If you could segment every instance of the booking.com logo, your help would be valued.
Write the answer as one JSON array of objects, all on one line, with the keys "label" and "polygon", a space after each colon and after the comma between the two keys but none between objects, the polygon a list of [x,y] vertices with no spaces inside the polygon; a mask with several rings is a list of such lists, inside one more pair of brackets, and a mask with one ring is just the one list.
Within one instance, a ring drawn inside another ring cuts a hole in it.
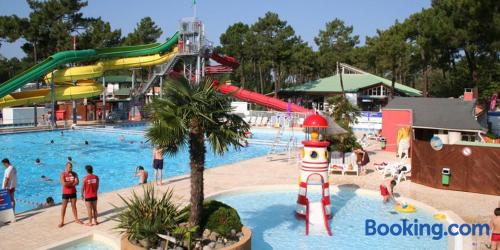
[{"label": "booking.com logo", "polygon": [[488,224],[449,224],[448,226],[438,223],[431,224],[427,223],[419,223],[417,218],[411,222],[407,219],[401,220],[401,223],[394,223],[390,224],[382,223],[378,224],[374,219],[367,219],[365,222],[365,235],[370,236],[376,235],[385,236],[389,235],[396,236],[408,236],[412,237],[419,236],[432,236],[432,240],[439,240],[447,236],[490,235],[490,229]]}]

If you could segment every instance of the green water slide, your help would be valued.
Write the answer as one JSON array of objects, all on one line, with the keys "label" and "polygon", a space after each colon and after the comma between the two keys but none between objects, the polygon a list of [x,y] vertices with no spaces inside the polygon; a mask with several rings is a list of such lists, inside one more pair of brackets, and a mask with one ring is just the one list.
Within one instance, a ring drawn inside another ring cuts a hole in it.
[{"label": "green water slide", "polygon": [[165,43],[159,44],[150,44],[133,46],[80,50],[63,51],[52,55],[43,61],[10,79],[0,85],[0,98],[1,98],[20,88],[26,84],[50,72],[60,66],[69,63],[102,59],[144,56],[168,52],[173,46],[177,44],[179,34],[177,32],[169,39]]}]

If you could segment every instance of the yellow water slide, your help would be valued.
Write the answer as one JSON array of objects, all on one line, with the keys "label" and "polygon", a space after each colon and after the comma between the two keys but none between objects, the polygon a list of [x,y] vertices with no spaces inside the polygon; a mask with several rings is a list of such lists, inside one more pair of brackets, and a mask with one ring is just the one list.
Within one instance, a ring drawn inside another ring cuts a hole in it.
[{"label": "yellow water slide", "polygon": [[[70,83],[74,81],[101,77],[105,71],[133,68],[145,67],[162,64],[172,59],[176,55],[178,51],[177,47],[174,47],[172,51],[161,55],[157,54],[148,56],[132,57],[128,58],[112,59],[100,61],[93,65],[72,67],[61,70],[54,71],[54,82],[58,84],[65,83]],[[47,74],[44,78],[45,83],[50,83],[51,81],[52,74]]]},{"label": "yellow water slide", "polygon": [[[178,52],[177,47],[174,47],[172,51],[168,53],[126,58],[101,60],[92,65],[72,67],[55,71],[54,74],[54,83],[58,84],[55,89],[55,100],[60,101],[71,100],[91,97],[96,96],[102,93],[103,89],[102,85],[94,81],[88,80],[102,76],[105,71],[152,66],[165,63],[174,58]],[[39,103],[51,102],[51,96],[50,89],[39,89],[13,93],[0,98],[0,108],[4,107],[28,105]],[[45,75],[44,80],[46,83],[50,83],[52,79],[52,73]],[[74,81],[77,85],[72,85]]]}]

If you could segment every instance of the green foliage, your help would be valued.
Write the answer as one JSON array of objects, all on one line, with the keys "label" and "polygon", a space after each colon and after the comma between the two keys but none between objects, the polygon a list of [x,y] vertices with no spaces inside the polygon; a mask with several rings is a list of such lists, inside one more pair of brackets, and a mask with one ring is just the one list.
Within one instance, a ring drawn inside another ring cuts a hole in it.
[{"label": "green foliage", "polygon": [[187,240],[188,244],[188,249],[191,249],[192,247],[192,241],[193,235],[197,232],[199,227],[197,226],[193,226],[191,227],[186,225],[182,225],[175,228],[172,233],[176,236],[177,239],[183,240]]},{"label": "green foliage", "polygon": [[[255,23],[250,25],[239,23],[229,27],[225,34],[221,36],[222,51],[234,55],[245,62],[232,78],[244,82],[247,88],[266,93],[273,90],[270,83],[282,80],[280,84],[286,87],[333,74],[336,68],[336,61],[347,63],[367,71],[422,90],[426,94],[437,97],[457,97],[461,95],[464,87],[479,87],[479,100],[484,102],[494,93],[500,91],[500,59],[498,55],[500,48],[500,18],[498,1],[492,0],[475,1],[471,0],[434,0],[431,7],[416,13],[401,22],[397,21],[388,29],[378,30],[376,35],[366,38],[365,45],[359,47],[359,37],[353,34],[354,27],[347,25],[341,20],[335,19],[327,23],[314,39],[319,51],[315,52],[294,33],[291,27],[273,13],[267,13]],[[279,74],[279,78],[273,76],[275,72]]]},{"label": "green foliage", "polygon": [[[228,205],[219,201],[214,200],[210,200],[203,203],[203,216],[201,220],[200,225],[201,230],[208,229],[216,232],[220,234],[225,237],[229,236],[232,228],[238,232],[241,231],[242,226],[241,220],[236,210]],[[189,211],[191,207],[187,206],[183,211]]]},{"label": "green foliage", "polygon": [[[115,228],[121,232],[129,235],[129,239],[139,241],[144,240],[155,247],[159,242],[158,233],[165,234],[172,231],[176,228],[182,217],[178,206],[172,201],[172,190],[168,190],[158,197],[153,186],[145,186],[143,189],[143,195],[139,196],[133,191],[131,198],[125,198],[119,195],[125,206],[119,213],[116,219],[118,223]],[[118,206],[114,205],[117,209],[121,209]]]},{"label": "green foliage", "polygon": [[187,145],[192,127],[193,120],[196,120],[213,152],[220,155],[224,154],[231,147],[238,150],[241,146],[240,139],[244,138],[244,133],[249,130],[249,125],[245,123],[241,117],[231,113],[232,109],[230,105],[230,96],[219,94],[209,79],[198,85],[194,84],[190,84],[186,79],[180,80],[169,80],[164,82],[165,94],[164,99],[156,98],[148,108],[152,114],[152,125],[145,134],[154,145],[158,145],[165,153],[173,155],[177,153],[179,149]]},{"label": "green foliage", "polygon": [[337,124],[343,128],[348,132],[344,134],[335,134],[326,139],[330,142],[329,151],[351,152],[355,148],[360,146],[350,126],[351,124],[356,122],[360,115],[360,110],[341,95],[339,95],[327,99],[329,107],[329,114]]},{"label": "green foliage", "polygon": [[164,98],[156,98],[148,108],[152,117],[152,126],[146,131],[146,137],[166,154],[174,155],[182,148],[189,146],[191,177],[191,209],[189,222],[192,226],[199,225],[202,216],[203,190],[203,174],[205,162],[206,144],[210,146],[215,154],[223,155],[231,147],[238,149],[242,147],[241,140],[249,129],[249,125],[240,117],[231,113],[230,96],[219,94],[210,80],[197,84],[190,84],[185,78],[178,81],[168,81],[164,82],[165,94]]},{"label": "green foliage", "polygon": [[336,18],[332,21],[326,23],[325,30],[320,30],[319,35],[313,39],[319,48],[319,60],[321,71],[321,76],[324,77],[333,75],[336,69],[336,63],[341,62],[350,64],[353,63],[353,53],[355,49],[355,46],[359,44],[359,36],[353,34],[353,26],[346,26],[342,20]]},{"label": "green foliage", "polygon": [[124,41],[124,45],[137,45],[144,44],[155,43],[162,34],[163,32],[160,27],[157,26],[153,20],[149,17],[143,17],[137,25],[137,26],[132,33],[128,34]]},{"label": "green foliage", "polygon": [[216,232],[220,234],[225,237],[230,235],[232,229],[240,231],[242,226],[240,218],[236,210],[233,208],[220,207],[216,211],[209,215],[207,221],[206,228]]},{"label": "green foliage", "polygon": [[22,47],[23,51],[33,60],[38,61],[57,51],[72,49],[72,33],[84,29],[89,21],[89,18],[84,18],[80,10],[87,5],[87,1],[75,0],[50,0],[44,1],[26,0],[31,10],[28,18],[20,18],[16,16],[4,16],[0,17],[0,38],[6,38],[11,42],[23,37],[27,41]]},{"label": "green foliage", "polygon": [[359,108],[354,105],[341,95],[339,95],[332,97],[328,98],[327,101],[329,108],[329,114],[333,119],[337,123],[343,128],[348,129],[350,124],[355,123],[360,116],[360,112]]},{"label": "green foliage", "polygon": [[329,150],[330,152],[334,151],[338,151],[343,153],[350,152],[355,148],[360,147],[359,142],[358,144],[357,139],[351,129],[347,129],[348,133],[342,134],[337,134],[333,135],[326,139],[330,142]]},{"label": "green foliage", "polygon": [[81,34],[78,38],[77,45],[77,49],[87,49],[107,47],[111,47],[119,45],[122,41],[120,29],[116,30],[112,30],[109,22],[105,22],[100,18],[96,18],[98,19],[91,20],[88,24],[85,32]]}]

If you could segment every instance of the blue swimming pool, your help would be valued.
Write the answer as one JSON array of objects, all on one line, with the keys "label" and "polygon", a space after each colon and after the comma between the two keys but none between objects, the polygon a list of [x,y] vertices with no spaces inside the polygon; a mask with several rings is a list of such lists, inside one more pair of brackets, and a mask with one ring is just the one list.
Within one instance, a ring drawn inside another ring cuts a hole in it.
[{"label": "blue swimming pool", "polygon": [[340,188],[338,192],[331,194],[333,217],[330,223],[333,235],[320,234],[305,236],[305,224],[303,220],[296,219],[294,213],[297,196],[296,191],[260,192],[223,196],[216,199],[231,205],[238,210],[244,224],[250,227],[252,231],[252,248],[261,250],[272,249],[397,249],[422,249],[433,250],[448,248],[448,242],[446,237],[439,240],[434,240],[429,236],[365,236],[365,219],[372,219],[379,223],[401,223],[402,219],[417,220],[422,223],[436,223],[431,214],[417,209],[417,213],[407,214],[396,213],[391,205],[385,205],[381,202],[380,197],[368,195],[362,195],[355,193],[353,188]]},{"label": "blue swimming pool", "polygon": [[[153,174],[152,163],[152,150],[149,144],[140,144],[146,140],[142,135],[125,135],[125,142],[119,140],[119,135],[111,132],[99,132],[75,130],[73,131],[65,131],[63,136],[58,132],[40,132],[0,135],[0,158],[9,158],[12,164],[17,168],[18,176],[18,181],[16,190],[17,212],[24,211],[35,208],[37,206],[29,203],[43,203],[48,196],[52,196],[58,203],[61,199],[61,186],[58,180],[60,174],[63,169],[69,155],[73,158],[74,168],[81,178],[85,175],[84,166],[88,164],[94,166],[94,171],[101,179],[100,192],[107,192],[135,185],[138,181],[133,175],[136,166],[141,165],[148,169],[151,178]],[[215,156],[207,146],[206,168],[210,168],[265,155],[269,152],[269,146],[250,144],[250,147],[243,148],[239,151],[232,150],[223,156]],[[189,172],[188,160],[189,156],[186,148],[173,158],[166,157],[164,173],[167,177],[178,176]],[[40,179],[43,174],[54,181],[47,182]],[[35,162],[36,158],[40,158],[44,165],[38,166]],[[85,140],[89,141],[89,145],[84,145]],[[54,144],[49,143],[54,139]]]}]

